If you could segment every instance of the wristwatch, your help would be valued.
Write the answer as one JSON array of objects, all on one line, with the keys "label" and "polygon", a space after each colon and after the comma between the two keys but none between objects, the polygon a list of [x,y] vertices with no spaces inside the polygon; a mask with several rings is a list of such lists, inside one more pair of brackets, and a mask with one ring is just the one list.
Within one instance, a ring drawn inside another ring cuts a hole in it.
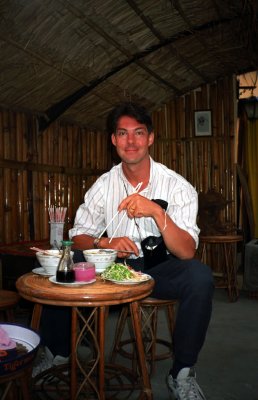
[{"label": "wristwatch", "polygon": [[102,238],[95,238],[93,242],[93,245],[95,249],[99,249],[100,247],[99,248],[99,243],[101,239]]}]

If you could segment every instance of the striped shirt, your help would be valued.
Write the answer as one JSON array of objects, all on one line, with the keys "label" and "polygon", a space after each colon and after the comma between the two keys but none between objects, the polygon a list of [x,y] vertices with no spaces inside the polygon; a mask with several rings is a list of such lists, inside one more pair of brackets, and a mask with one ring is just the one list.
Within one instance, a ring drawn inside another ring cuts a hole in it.
[{"label": "striped shirt", "polygon": [[[136,243],[140,253],[139,257],[143,256],[140,244],[141,240],[149,236],[160,236],[160,233],[153,218],[149,217],[135,218],[138,228],[134,220],[124,216],[125,210],[122,211],[110,222],[117,212],[118,206],[124,198],[133,193],[134,188],[128,181],[123,173],[121,162],[99,178],[86,193],[84,199],[84,203],[80,205],[77,211],[73,228],[69,232],[70,240],[74,236],[83,234],[98,237],[108,224],[107,233],[108,237],[112,237],[122,217],[122,222],[116,232],[114,237],[121,237],[126,236]],[[177,226],[188,232],[195,240],[197,249],[198,243],[198,235],[200,231],[196,223],[196,219],[198,210],[198,199],[197,192],[187,180],[172,170],[150,158],[150,178],[148,186],[139,193],[149,199],[161,199],[167,201],[168,205],[167,209],[167,213]]]}]

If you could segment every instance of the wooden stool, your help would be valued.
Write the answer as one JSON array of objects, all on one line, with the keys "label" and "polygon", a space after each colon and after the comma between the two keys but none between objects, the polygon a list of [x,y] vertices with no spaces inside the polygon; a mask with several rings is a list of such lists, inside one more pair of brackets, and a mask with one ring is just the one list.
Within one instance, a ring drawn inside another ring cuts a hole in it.
[{"label": "wooden stool", "polygon": [[214,265],[218,265],[218,261],[220,263],[222,270],[222,282],[217,284],[215,287],[226,288],[228,292],[228,296],[230,301],[236,301],[239,296],[238,284],[237,279],[237,272],[236,247],[237,243],[243,241],[243,237],[240,235],[216,235],[212,236],[200,236],[200,255],[201,261],[208,264],[214,271]]},{"label": "wooden stool", "polygon": [[[26,400],[31,400],[30,389],[29,391],[30,386],[30,382],[31,372],[32,367],[29,364],[29,366],[19,371],[11,373],[7,375],[0,377],[0,385],[3,385],[3,392],[1,393],[1,400],[15,400],[19,399]],[[19,396],[19,392],[23,396],[21,397]]]},{"label": "wooden stool", "polygon": [[18,302],[19,302],[20,298],[19,294],[13,291],[5,290],[0,290],[0,314],[3,314],[4,317],[3,320],[9,322],[14,322],[14,309]]},{"label": "wooden stool", "polygon": [[[140,301],[142,332],[145,349],[145,356],[149,366],[149,372],[150,374],[154,372],[155,361],[166,359],[172,357],[173,353],[173,334],[175,322],[175,306],[178,300],[161,300],[150,297],[148,297]],[[124,332],[127,319],[129,316],[129,308],[125,305],[121,311],[117,324],[114,342],[111,352],[110,358],[110,362],[114,362],[117,355],[119,354],[132,360],[133,365],[133,369],[137,368],[137,355],[135,351],[134,340],[130,332],[130,339],[121,340]],[[158,337],[158,312],[163,308],[166,312],[167,323],[170,339],[169,341]],[[167,351],[159,352],[157,351],[157,344],[165,347]],[[128,351],[124,348],[131,344],[132,346],[132,350]]]}]

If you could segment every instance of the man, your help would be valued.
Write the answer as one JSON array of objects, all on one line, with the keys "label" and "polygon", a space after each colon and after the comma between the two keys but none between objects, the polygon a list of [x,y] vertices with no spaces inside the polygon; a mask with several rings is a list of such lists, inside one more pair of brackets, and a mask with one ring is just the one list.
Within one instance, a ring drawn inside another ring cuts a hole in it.
[{"label": "man", "polygon": [[[122,258],[128,257],[127,250],[133,253],[127,260],[127,264],[143,270],[149,267],[143,256],[142,241],[148,237],[163,238],[168,254],[163,262],[150,267],[148,273],[156,280],[152,296],[161,299],[178,299],[179,304],[174,335],[174,354],[175,358],[167,379],[168,387],[172,397],[179,400],[206,399],[195,379],[194,366],[204,341],[211,314],[213,289],[213,281],[210,268],[193,258],[197,247],[199,230],[196,224],[196,219],[198,208],[196,191],[184,178],[161,164],[154,162],[149,154],[149,149],[154,141],[154,135],[151,118],[145,108],[133,103],[123,103],[113,109],[107,118],[107,130],[122,162],[100,177],[85,195],[85,201],[77,211],[74,226],[69,233],[76,249],[103,248],[118,249],[118,256]],[[106,227],[107,237],[97,238]]]}]

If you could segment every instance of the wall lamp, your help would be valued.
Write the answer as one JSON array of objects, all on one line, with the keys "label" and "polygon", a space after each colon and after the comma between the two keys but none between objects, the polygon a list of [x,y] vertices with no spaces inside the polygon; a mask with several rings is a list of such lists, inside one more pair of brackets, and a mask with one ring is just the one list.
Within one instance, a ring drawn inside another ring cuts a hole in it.
[{"label": "wall lamp", "polygon": [[243,99],[240,100],[240,101],[246,112],[248,119],[253,120],[258,119],[258,97],[254,96],[251,96],[251,97]]}]

